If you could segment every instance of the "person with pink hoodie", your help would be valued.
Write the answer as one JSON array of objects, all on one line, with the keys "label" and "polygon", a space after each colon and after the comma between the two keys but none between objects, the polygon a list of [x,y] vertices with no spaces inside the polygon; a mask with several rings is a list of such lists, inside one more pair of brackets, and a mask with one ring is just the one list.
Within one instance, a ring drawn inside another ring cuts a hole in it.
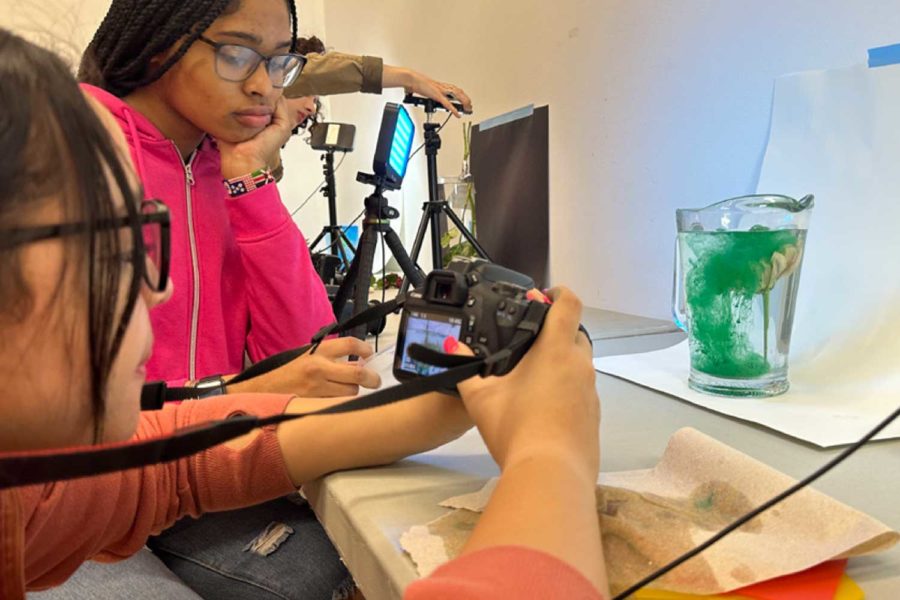
[{"label": "person with pink hoodie", "polygon": [[[0,378],[4,389],[0,427],[0,600],[23,600],[27,592],[58,586],[86,560],[116,561],[140,550],[148,536],[182,517],[237,508],[278,497],[306,481],[335,470],[384,463],[440,445],[469,429],[474,421],[501,470],[499,485],[460,556],[404,591],[405,600],[486,600],[491,598],[600,600],[607,587],[594,491],[599,465],[599,407],[589,341],[578,330],[580,303],[570,291],[557,289],[541,333],[519,365],[505,377],[475,378],[460,383],[461,398],[433,393],[365,411],[315,416],[265,427],[186,458],[99,475],[26,485],[21,477],[48,471],[22,468],[20,461],[64,449],[95,450],[132,441],[163,440],[180,430],[241,414],[264,416],[308,412],[343,400],[299,398],[281,394],[229,395],[141,413],[138,404],[153,341],[150,313],[172,296],[166,231],[171,217],[161,201],[146,198],[130,167],[127,144],[116,120],[94,99],[83,96],[59,58],[0,28],[0,167],[0,312]],[[81,592],[92,597],[144,598],[140,573]],[[281,588],[297,580],[293,572],[317,566],[313,556],[271,575],[270,585]],[[241,580],[233,579],[212,598],[245,596]],[[166,582],[157,580],[153,597],[175,598]]]},{"label": "person with pink hoodie", "polygon": [[[358,79],[345,73],[355,59],[341,54],[309,55],[333,65],[338,77],[319,67],[313,85],[301,81],[305,58],[290,59],[297,32],[291,29],[292,1],[276,10],[270,5],[222,0],[195,3],[157,2],[152,5],[130,0],[115,0],[84,55],[79,75],[86,89],[116,116],[128,140],[136,168],[148,194],[165,199],[173,217],[173,301],[153,316],[158,336],[148,378],[178,385],[238,373],[249,362],[308,343],[311,335],[334,319],[324,288],[312,267],[303,236],[292,220],[271,180],[278,152],[305,108],[305,97],[286,102],[282,92],[311,88],[333,93],[356,89],[377,90],[369,80],[378,72],[389,85],[404,85],[417,92],[443,97],[445,90],[466,97],[456,86],[436,83],[415,72],[382,65],[368,56],[360,59]],[[288,391],[310,395],[345,395],[379,383],[372,371],[315,357],[302,357],[277,372],[227,391]],[[370,355],[371,350],[350,340],[332,342],[322,356]],[[254,176],[259,181],[229,195],[223,181]],[[266,44],[278,53],[262,61]],[[166,22],[164,29],[150,28],[150,22]],[[283,62],[273,69],[273,58]]]},{"label": "person with pink hoodie", "polygon": [[[298,394],[310,398],[355,395],[360,387],[375,388],[381,383],[375,371],[346,360],[348,356],[370,357],[371,346],[353,338],[328,339],[314,356],[308,354],[251,381],[228,386],[227,379],[250,363],[309,342],[313,333],[335,320],[323,286],[314,270],[302,234],[284,206],[274,181],[273,164],[295,125],[297,112],[284,94],[298,95],[302,69],[312,59],[320,80],[327,77],[322,61],[338,65],[329,91],[374,90],[371,76],[381,70],[384,85],[403,85],[416,92],[443,98],[446,91],[465,97],[461,90],[406,70],[386,67],[378,61],[331,54],[310,59],[296,53],[297,21],[294,0],[115,0],[86,50],[78,73],[84,90],[111,112],[124,134],[145,195],[163,200],[171,216],[173,297],[150,314],[156,337],[147,377],[177,385],[201,383],[207,394],[253,392]],[[224,586],[239,598],[271,598],[269,573],[283,561],[319,565],[308,573],[294,571],[278,594],[299,600],[316,597],[310,590],[326,588],[328,597],[350,587],[348,573],[307,504],[279,498],[262,507],[182,520],[148,543],[166,565],[201,595],[216,597]],[[296,531],[273,557],[252,556],[242,550],[248,541],[235,532],[261,532],[274,520]],[[87,573],[78,573],[79,585],[97,599],[102,586]],[[129,563],[111,569],[112,574],[127,572]],[[234,580],[249,582],[240,594]]]}]

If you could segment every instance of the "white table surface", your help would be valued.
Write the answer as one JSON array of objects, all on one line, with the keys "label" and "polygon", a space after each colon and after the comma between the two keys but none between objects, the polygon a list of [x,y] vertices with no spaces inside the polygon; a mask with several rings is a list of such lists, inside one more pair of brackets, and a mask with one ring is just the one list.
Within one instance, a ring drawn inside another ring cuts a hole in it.
[{"label": "white table surface", "polygon": [[[414,565],[398,545],[401,534],[414,525],[421,525],[448,512],[437,504],[450,496],[474,491],[499,472],[475,430],[448,445],[390,466],[337,473],[306,487],[306,493],[318,516],[368,600],[399,599],[405,586],[418,577]],[[766,429],[712,412],[622,380],[598,373],[597,385],[603,405],[603,419],[601,427],[602,471],[616,471],[649,468],[658,461],[672,432],[689,425],[796,478],[803,477],[841,451],[820,449]],[[900,440],[872,443],[815,484],[818,489],[879,519],[895,529],[900,529]],[[669,323],[605,311],[587,310],[584,321],[594,340],[595,356],[660,349],[683,339]],[[848,573],[862,586],[868,600],[897,600],[900,596],[900,546],[884,554],[851,560]]]}]

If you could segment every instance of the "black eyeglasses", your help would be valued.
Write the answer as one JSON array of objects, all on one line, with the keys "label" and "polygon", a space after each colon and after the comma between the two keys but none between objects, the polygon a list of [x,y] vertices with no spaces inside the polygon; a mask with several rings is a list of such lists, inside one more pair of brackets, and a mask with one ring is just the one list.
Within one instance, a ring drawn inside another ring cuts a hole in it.
[{"label": "black eyeglasses", "polygon": [[[168,209],[164,203],[158,200],[142,201],[139,220],[142,234],[135,242],[136,246],[135,251],[138,257],[143,255],[144,260],[133,260],[141,271],[141,276],[150,289],[155,292],[163,292],[168,284],[170,253],[170,219]],[[0,230],[0,250],[6,250],[25,244],[54,238],[86,233],[89,225],[83,222],[69,223],[4,230]],[[116,218],[101,220],[96,225],[97,229],[131,228],[132,224],[131,216],[121,216]]]},{"label": "black eyeglasses", "polygon": [[307,61],[305,56],[294,53],[288,53],[265,56],[253,49],[244,45],[216,42],[201,35],[199,40],[213,47],[215,51],[215,69],[218,76],[226,81],[235,82],[242,82],[253,76],[262,61],[266,63],[266,69],[273,87],[280,88],[290,86],[300,74]]}]

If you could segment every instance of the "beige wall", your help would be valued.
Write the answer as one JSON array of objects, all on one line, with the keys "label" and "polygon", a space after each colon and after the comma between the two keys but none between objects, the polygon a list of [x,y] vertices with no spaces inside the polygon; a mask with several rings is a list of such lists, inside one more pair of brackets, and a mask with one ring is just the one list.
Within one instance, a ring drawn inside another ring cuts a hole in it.
[{"label": "beige wall", "polygon": [[[0,26],[12,29],[48,47],[52,48],[65,57],[74,69],[82,52],[105,15],[110,4],[109,0],[0,0]],[[297,137],[286,148],[283,158],[288,168],[284,180],[280,185],[285,204],[290,208],[297,206],[322,180],[318,153],[312,151]],[[324,35],[324,0],[302,0],[298,5],[301,33]],[[305,234],[314,237],[318,230],[327,219],[327,208],[322,198],[317,196],[299,216]]]},{"label": "beige wall", "polygon": [[[674,207],[700,205],[753,190],[767,135],[773,79],[783,73],[863,62],[866,48],[900,41],[900,0],[554,0],[326,0],[300,0],[302,30],[320,34],[331,48],[383,56],[391,63],[409,66],[461,84],[475,98],[477,121],[532,102],[551,106],[551,274],[554,282],[570,285],[591,305],[656,316],[668,315]],[[377,96],[344,96],[331,99],[328,119],[358,124],[357,147],[342,167],[338,183],[341,216],[347,221],[359,212],[368,189],[354,181],[357,170],[371,170],[371,156],[384,99],[400,100],[401,92]],[[0,25],[46,31],[78,48],[86,42],[108,3],[95,0],[0,0]],[[288,173],[282,188],[287,206],[296,207],[321,180],[320,155],[294,140],[286,153]],[[424,158],[419,155],[402,192],[391,194],[405,215],[397,228],[411,241],[425,194]],[[459,168],[461,126],[453,120],[444,131],[440,165],[441,174],[455,174]],[[307,235],[314,236],[326,220],[325,199],[318,195],[296,218]]]},{"label": "beige wall", "polygon": [[[325,9],[329,43],[342,49],[381,54],[394,63],[410,65],[462,84],[474,97],[479,120],[528,103],[551,104],[551,270],[553,282],[572,285],[590,305],[658,316],[668,315],[672,258],[674,207],[702,205],[753,190],[768,132],[773,78],[788,72],[864,62],[866,48],[900,41],[900,0],[555,0],[328,0]],[[372,97],[333,100],[334,117],[362,125],[361,144],[341,183],[347,190],[350,176],[369,160],[381,101]],[[458,169],[460,126],[455,123],[446,130],[441,172],[449,175]],[[403,192],[406,215],[417,212],[425,192],[419,172]]]},{"label": "beige wall", "polygon": [[78,58],[105,14],[109,3],[105,0],[0,0],[0,26],[14,30],[44,45],[52,48],[62,55],[72,64],[77,64]]}]

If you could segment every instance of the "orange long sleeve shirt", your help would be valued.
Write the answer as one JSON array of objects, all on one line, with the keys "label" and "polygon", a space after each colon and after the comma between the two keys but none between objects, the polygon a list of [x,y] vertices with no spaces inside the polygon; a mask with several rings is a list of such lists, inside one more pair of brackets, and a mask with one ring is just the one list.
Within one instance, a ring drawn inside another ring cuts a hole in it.
[{"label": "orange long sleeve shirt", "polygon": [[[52,484],[0,491],[0,600],[17,600],[25,598],[25,591],[43,590],[63,583],[85,560],[114,561],[124,559],[141,549],[149,536],[159,533],[183,516],[240,508],[282,496],[296,489],[288,476],[274,428],[270,426],[241,450],[220,446],[179,461],[105,475]],[[493,598],[539,599],[557,597],[597,600],[601,597],[588,581],[572,567],[548,555],[525,548],[501,547],[481,551],[450,562],[430,577],[410,585],[405,595],[406,600],[470,600]],[[135,439],[163,436],[189,426],[243,412],[264,416],[283,413],[290,398],[282,395],[235,395],[165,407],[162,411],[143,413]]]}]

